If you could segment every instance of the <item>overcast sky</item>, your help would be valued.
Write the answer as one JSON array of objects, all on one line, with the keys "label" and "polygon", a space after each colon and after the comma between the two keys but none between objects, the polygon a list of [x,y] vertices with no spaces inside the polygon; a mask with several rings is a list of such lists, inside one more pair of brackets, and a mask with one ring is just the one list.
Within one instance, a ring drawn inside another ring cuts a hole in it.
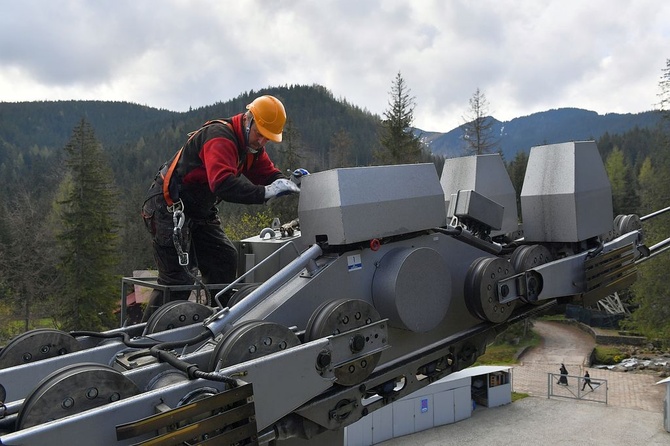
[{"label": "overcast sky", "polygon": [[670,56],[670,0],[524,0],[236,0],[1,0],[0,5],[0,102],[80,99],[126,101],[180,112],[232,99],[245,92],[275,86],[321,84],[338,97],[380,116],[388,109],[389,93],[396,74],[400,72],[416,102],[414,125],[426,131],[448,131],[461,124],[469,111],[469,101],[478,87],[489,103],[489,114],[503,121],[559,107],[578,107],[602,113],[634,113],[657,108],[660,78]]}]

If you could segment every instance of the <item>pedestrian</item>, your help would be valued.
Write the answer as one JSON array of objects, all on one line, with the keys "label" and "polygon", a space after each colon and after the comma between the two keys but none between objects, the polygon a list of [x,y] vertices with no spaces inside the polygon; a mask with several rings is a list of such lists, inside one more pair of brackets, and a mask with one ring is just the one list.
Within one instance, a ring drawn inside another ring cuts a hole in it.
[{"label": "pedestrian", "polygon": [[[281,142],[286,113],[283,104],[273,96],[265,95],[257,98],[247,105],[246,111],[227,118],[209,121],[190,134],[181,149],[159,169],[150,187],[142,209],[143,220],[152,237],[153,254],[158,270],[157,283],[161,285],[189,285],[199,280],[196,276],[198,269],[204,283],[227,284],[235,280],[237,273],[237,251],[222,229],[216,205],[222,201],[246,204],[261,204],[279,196],[299,192],[298,186],[289,180],[272,162],[265,149],[267,141]],[[142,318],[144,322],[164,301],[163,291],[154,288]],[[169,293],[169,301],[187,299],[191,291],[173,291]]]},{"label": "pedestrian", "polygon": [[584,391],[587,384],[592,391],[594,390],[591,384],[590,375],[588,371],[586,371],[584,377],[584,381],[583,386],[581,390]]},{"label": "pedestrian", "polygon": [[568,382],[567,379],[568,373],[567,369],[563,363],[562,362],[560,369],[560,373],[561,375],[559,379],[558,384],[564,385],[568,386]]}]

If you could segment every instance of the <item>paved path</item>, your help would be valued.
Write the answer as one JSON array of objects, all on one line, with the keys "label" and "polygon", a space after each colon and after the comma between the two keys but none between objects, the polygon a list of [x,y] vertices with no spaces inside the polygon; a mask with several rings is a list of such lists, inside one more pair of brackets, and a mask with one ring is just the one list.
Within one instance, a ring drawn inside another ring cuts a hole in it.
[{"label": "paved path", "polygon": [[526,352],[522,357],[522,366],[529,364],[542,364],[555,366],[553,372],[557,373],[561,363],[565,364],[568,369],[582,366],[588,363],[588,358],[595,345],[595,341],[590,335],[574,326],[562,323],[538,320],[533,323],[533,331],[542,338],[540,345]]},{"label": "paved path", "polygon": [[665,385],[655,385],[661,378],[653,374],[617,372],[587,367],[589,355],[595,344],[594,339],[576,327],[558,322],[536,321],[533,329],[544,339],[541,344],[525,353],[513,370],[513,390],[536,396],[547,396],[548,384],[548,373],[559,373],[560,364],[564,363],[570,374],[568,389],[554,386],[554,392],[570,396],[578,394],[578,378],[588,369],[592,381],[607,380],[609,391],[605,397],[604,390],[596,388],[594,395],[586,397],[599,401],[607,400],[608,405],[662,413]]},{"label": "paved path", "polygon": [[[526,398],[509,405],[489,409],[478,407],[469,419],[383,442],[382,446],[403,446],[416,445],[433,446],[493,444],[500,445],[548,444],[555,445],[670,445],[670,433],[665,431],[663,423],[663,402],[666,385],[655,385],[661,378],[648,374],[616,372],[586,367],[588,357],[594,345],[593,339],[576,327],[556,322],[536,321],[534,330],[544,338],[542,344],[524,354],[520,363],[513,367],[513,391],[531,394],[531,398]],[[552,397],[547,399],[548,373],[558,373],[559,363],[564,363],[573,377],[569,378],[569,387],[558,391],[577,393],[577,379],[588,369],[593,381],[606,378],[609,388],[607,405],[591,401]]]}]

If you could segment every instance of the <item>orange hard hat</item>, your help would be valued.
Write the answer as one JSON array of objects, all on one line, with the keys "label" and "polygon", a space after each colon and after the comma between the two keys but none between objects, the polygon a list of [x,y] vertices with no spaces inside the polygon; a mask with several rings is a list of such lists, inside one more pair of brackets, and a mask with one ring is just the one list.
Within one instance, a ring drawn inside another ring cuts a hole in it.
[{"label": "orange hard hat", "polygon": [[254,120],[261,135],[274,142],[281,142],[283,128],[286,121],[286,113],[283,104],[275,97],[268,95],[264,95],[253,100],[246,108],[250,111],[253,116]]}]

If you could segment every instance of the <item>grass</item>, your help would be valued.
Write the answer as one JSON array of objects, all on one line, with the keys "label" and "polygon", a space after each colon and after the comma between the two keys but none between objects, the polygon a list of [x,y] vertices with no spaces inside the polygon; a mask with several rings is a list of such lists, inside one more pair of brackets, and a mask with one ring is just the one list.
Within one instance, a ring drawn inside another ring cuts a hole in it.
[{"label": "grass", "polygon": [[508,344],[497,345],[493,344],[488,346],[484,355],[479,356],[474,365],[507,365],[516,363],[515,356],[520,347]]},{"label": "grass", "polygon": [[530,396],[530,395],[526,393],[516,392],[512,392],[512,402],[514,402],[525,398]]},{"label": "grass", "polygon": [[543,320],[544,321],[565,321],[566,319],[565,315],[561,313],[562,314],[548,314],[542,315],[539,319]]},{"label": "grass", "polygon": [[518,343],[501,341],[495,342],[487,347],[486,352],[478,358],[474,365],[505,365],[516,364],[518,361],[518,354],[522,349],[533,347],[539,344],[541,338],[529,329],[525,337],[520,338]]}]

